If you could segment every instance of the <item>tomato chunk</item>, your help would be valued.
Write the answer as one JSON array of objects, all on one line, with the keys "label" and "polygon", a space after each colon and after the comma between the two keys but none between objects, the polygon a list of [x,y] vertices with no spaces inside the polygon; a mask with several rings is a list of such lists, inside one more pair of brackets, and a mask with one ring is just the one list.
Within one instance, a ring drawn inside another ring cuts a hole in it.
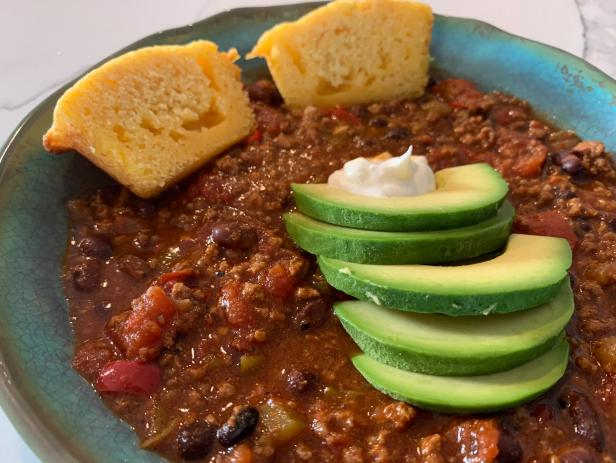
[{"label": "tomato chunk", "polygon": [[354,114],[349,111],[345,109],[340,107],[336,107],[331,111],[331,115],[342,122],[353,125],[357,125],[361,124],[361,119]]},{"label": "tomato chunk", "polygon": [[445,437],[446,445],[452,449],[458,456],[460,461],[467,463],[489,463],[493,462],[499,453],[498,444],[500,432],[494,420],[478,419],[474,419],[462,423],[452,428],[446,432]]},{"label": "tomato chunk", "polygon": [[151,363],[141,363],[131,360],[116,360],[106,364],[97,379],[96,383],[96,387],[99,392],[114,392],[138,394],[149,394],[154,392],[159,389],[161,381],[161,371],[158,365]]},{"label": "tomato chunk", "polygon": [[226,283],[222,288],[220,302],[225,311],[225,315],[227,320],[231,325],[240,326],[250,325],[254,321],[255,315],[254,308],[248,299],[242,295],[242,285],[237,281],[233,280]]},{"label": "tomato chunk", "polygon": [[120,335],[126,356],[130,359],[146,362],[154,360],[159,354],[162,348],[164,336],[171,326],[178,309],[174,302],[167,296],[160,286],[151,286],[143,295],[133,301],[133,308],[129,316],[123,324]]},{"label": "tomato chunk", "polygon": [[263,133],[259,130],[257,129],[250,135],[245,139],[245,143],[249,145],[257,144],[261,142],[263,138]]},{"label": "tomato chunk", "polygon": [[279,263],[277,263],[268,270],[264,284],[266,291],[272,295],[279,297],[286,298],[294,294],[295,286],[295,280],[289,273],[285,266]]},{"label": "tomato chunk", "polygon": [[531,215],[525,217],[520,228],[527,233],[535,234],[545,236],[561,237],[568,241],[572,249],[577,245],[577,237],[569,220],[556,211],[545,211]]},{"label": "tomato chunk", "polygon": [[514,165],[513,169],[514,173],[524,177],[534,177],[540,175],[547,156],[547,150],[543,149],[535,149],[527,156],[521,159]]}]

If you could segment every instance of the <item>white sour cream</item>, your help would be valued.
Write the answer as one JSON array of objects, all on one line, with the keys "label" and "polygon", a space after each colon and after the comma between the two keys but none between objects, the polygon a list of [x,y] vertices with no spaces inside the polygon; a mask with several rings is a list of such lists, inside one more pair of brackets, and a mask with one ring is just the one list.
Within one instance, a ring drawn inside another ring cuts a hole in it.
[{"label": "white sour cream", "polygon": [[434,174],[427,162],[425,156],[412,156],[412,145],[405,154],[383,160],[359,157],[345,163],[342,169],[336,171],[329,176],[328,185],[353,193],[365,196],[378,197],[415,196],[434,191],[436,187]]}]

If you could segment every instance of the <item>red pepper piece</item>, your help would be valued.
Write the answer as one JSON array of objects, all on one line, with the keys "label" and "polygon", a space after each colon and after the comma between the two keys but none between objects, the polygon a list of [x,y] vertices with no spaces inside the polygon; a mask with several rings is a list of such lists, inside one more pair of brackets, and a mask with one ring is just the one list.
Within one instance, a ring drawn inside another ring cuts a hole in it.
[{"label": "red pepper piece", "polygon": [[104,366],[96,382],[96,389],[100,392],[113,392],[139,394],[149,394],[158,390],[161,382],[161,371],[159,365],[152,363],[141,363],[131,360],[116,360],[108,363]]}]

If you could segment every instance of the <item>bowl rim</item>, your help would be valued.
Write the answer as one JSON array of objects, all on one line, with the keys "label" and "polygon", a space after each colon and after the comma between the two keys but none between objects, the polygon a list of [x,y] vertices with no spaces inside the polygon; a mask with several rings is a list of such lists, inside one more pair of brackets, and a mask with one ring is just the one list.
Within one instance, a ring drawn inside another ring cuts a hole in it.
[{"label": "bowl rim", "polygon": [[[47,463],[80,463],[72,449],[63,444],[58,434],[49,428],[39,414],[28,402],[26,398],[18,388],[18,384],[7,363],[7,358],[0,344],[0,405],[22,439],[41,461]],[[84,75],[107,61],[127,52],[143,46],[150,41],[167,37],[192,28],[198,28],[207,22],[230,15],[244,15],[276,9],[284,10],[289,7],[317,7],[328,2],[318,1],[246,7],[227,9],[193,23],[159,31],[143,37],[107,56],[82,72],[47,96],[22,119],[8,137],[0,150],[0,183],[4,178],[8,159],[15,153],[13,149],[22,132],[27,130],[33,121],[49,103],[55,100]],[[616,96],[616,79],[584,59],[559,48],[506,31],[487,22],[471,18],[465,18],[436,14],[435,17],[472,23],[486,29],[520,41],[525,44],[568,57],[610,87],[612,93]]]}]

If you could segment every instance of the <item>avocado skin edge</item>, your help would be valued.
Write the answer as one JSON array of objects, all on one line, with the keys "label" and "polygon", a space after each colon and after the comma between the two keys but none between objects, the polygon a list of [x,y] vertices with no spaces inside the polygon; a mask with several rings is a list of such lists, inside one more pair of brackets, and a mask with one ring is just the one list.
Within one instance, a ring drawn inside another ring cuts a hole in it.
[{"label": "avocado skin edge", "polygon": [[[439,413],[456,414],[465,414],[494,412],[514,407],[530,401],[540,396],[553,387],[560,378],[565,374],[570,350],[568,342],[563,338],[553,346],[552,349],[559,349],[562,343],[566,344],[564,355],[565,360],[559,368],[559,374],[557,379],[551,383],[547,383],[542,387],[523,396],[518,397],[514,399],[505,399],[501,403],[490,405],[483,405],[478,401],[476,405],[458,406],[447,402],[448,396],[444,395],[433,400],[411,398],[395,392],[390,391],[370,378],[366,377],[356,363],[354,356],[351,360],[354,365],[367,382],[382,393],[400,401],[406,402],[426,410]],[[513,368],[520,368],[521,366]]]},{"label": "avocado skin edge", "polygon": [[409,213],[389,214],[381,212],[358,211],[333,205],[321,200],[312,198],[293,188],[296,207],[304,214],[327,223],[355,228],[379,231],[425,231],[457,228],[474,224],[486,220],[495,215],[505,199],[504,197],[492,203],[479,207],[434,214],[424,212],[413,214]]},{"label": "avocado skin edge", "polygon": [[494,356],[488,351],[485,356],[473,358],[448,356],[409,351],[374,339],[364,333],[347,320],[338,317],[348,334],[366,355],[380,362],[396,368],[430,375],[447,376],[471,376],[489,374],[507,370],[525,363],[537,357],[551,349],[563,337],[562,333],[547,340],[543,343],[531,348],[512,352],[506,355]]},{"label": "avocado skin edge", "polygon": [[421,313],[443,313],[451,316],[484,315],[496,313],[507,313],[536,307],[547,302],[555,297],[568,275],[553,284],[538,288],[533,288],[511,292],[473,295],[450,295],[426,293],[381,286],[354,278],[340,272],[338,268],[326,265],[320,255],[317,260],[321,271],[329,285],[349,295],[361,300],[372,300],[377,299],[382,306]]},{"label": "avocado skin edge", "polygon": [[[297,224],[290,214],[285,214],[284,218],[287,231],[299,247],[311,253],[349,262],[372,264],[436,264],[473,258],[496,251],[505,244],[509,235],[515,212],[510,204],[505,202],[497,215],[484,221],[487,225],[483,229],[477,228],[481,223],[458,229],[439,230],[431,237],[425,232],[419,232],[417,238],[397,241],[386,239],[379,240],[368,237],[351,238],[308,228]],[[468,229],[468,236],[463,239],[444,236],[448,231]],[[411,231],[403,235],[413,235]]]}]

